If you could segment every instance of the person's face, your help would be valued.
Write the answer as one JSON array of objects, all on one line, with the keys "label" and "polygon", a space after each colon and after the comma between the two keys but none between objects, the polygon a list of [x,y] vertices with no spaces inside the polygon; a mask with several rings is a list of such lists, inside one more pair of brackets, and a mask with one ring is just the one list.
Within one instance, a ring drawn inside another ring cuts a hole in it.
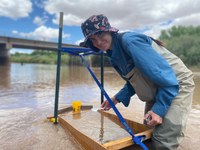
[{"label": "person's face", "polygon": [[106,50],[111,49],[112,43],[112,37],[110,32],[99,32],[95,34],[90,36],[91,37],[89,37],[95,47],[101,50],[108,51]]}]

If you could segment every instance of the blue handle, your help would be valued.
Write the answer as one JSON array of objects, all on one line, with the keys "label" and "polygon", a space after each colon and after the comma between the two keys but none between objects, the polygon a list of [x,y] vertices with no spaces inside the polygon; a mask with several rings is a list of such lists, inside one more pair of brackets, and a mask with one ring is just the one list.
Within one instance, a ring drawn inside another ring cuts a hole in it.
[{"label": "blue handle", "polygon": [[123,125],[126,130],[132,137],[133,142],[140,146],[142,148],[144,149],[142,150],[148,150],[148,149],[145,144],[144,145],[141,141],[142,138],[145,138],[140,136],[141,137],[138,137],[134,136],[133,132],[130,127],[129,127],[127,123],[123,117],[118,110],[113,102],[104,89],[101,84],[96,77],[92,71],[84,58],[83,54],[79,54],[80,57],[83,62],[87,68],[93,78],[99,87],[103,94],[106,98],[108,101],[110,105],[111,106],[118,117],[120,121]]}]

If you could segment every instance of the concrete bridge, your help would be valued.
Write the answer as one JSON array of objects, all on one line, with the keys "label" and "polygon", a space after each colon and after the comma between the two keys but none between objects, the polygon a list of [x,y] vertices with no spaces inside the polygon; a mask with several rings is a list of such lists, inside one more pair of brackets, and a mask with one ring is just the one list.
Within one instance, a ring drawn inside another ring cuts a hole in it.
[{"label": "concrete bridge", "polygon": [[[0,60],[8,59],[10,55],[9,50],[12,48],[22,48],[27,49],[42,50],[46,50],[57,51],[58,44],[56,42],[52,42],[44,41],[34,40],[18,38],[2,36],[0,36]],[[64,44],[61,46],[66,47],[77,47],[76,45],[68,44]]]}]

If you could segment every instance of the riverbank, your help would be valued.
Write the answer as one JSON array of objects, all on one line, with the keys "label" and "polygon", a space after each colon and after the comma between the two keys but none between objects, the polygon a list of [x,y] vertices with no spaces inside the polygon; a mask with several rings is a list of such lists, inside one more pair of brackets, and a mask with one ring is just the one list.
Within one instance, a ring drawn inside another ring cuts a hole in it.
[{"label": "riverbank", "polygon": [[[23,64],[27,63],[42,64],[57,64],[57,54],[56,52],[48,51],[35,51],[30,54],[20,53],[16,53],[11,55],[11,62],[15,63],[19,63]],[[65,54],[67,53],[62,53],[61,58],[61,64],[66,65],[75,65],[82,66],[83,64],[80,58],[76,56]],[[88,62],[89,60],[90,65],[94,66],[92,67],[97,67],[101,65],[101,60],[100,55],[93,55],[85,57]],[[104,66],[110,66],[110,64],[107,57],[104,57]]]},{"label": "riverbank", "polygon": [[[34,51],[30,54],[20,53],[16,53],[11,55],[11,62],[24,64],[25,63],[45,64],[57,64],[57,54],[56,52],[48,51],[36,50],[38,51]],[[77,65],[81,66],[83,65],[82,62],[79,57],[75,56],[69,55],[66,53],[62,53],[61,60],[61,64],[66,65]],[[91,55],[86,57],[87,61],[94,67],[99,67],[101,64],[101,56],[99,55]],[[190,66],[192,65],[187,65],[187,62],[186,65],[193,70],[198,70],[199,67],[200,69],[200,63],[195,64],[197,65]],[[111,66],[109,60],[108,61],[108,57],[105,56],[104,59],[104,66],[110,67]]]}]

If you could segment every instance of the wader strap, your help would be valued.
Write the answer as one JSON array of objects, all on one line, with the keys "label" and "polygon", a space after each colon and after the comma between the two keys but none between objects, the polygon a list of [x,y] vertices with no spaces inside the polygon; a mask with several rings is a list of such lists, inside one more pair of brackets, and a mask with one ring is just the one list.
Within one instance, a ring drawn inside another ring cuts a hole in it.
[{"label": "wader strap", "polygon": [[108,101],[110,105],[113,109],[120,121],[123,125],[126,130],[132,137],[132,141],[136,144],[140,146],[142,148],[144,149],[142,150],[148,150],[148,149],[144,143],[142,143],[142,141],[145,137],[145,135],[143,136],[134,136],[134,134],[130,127],[129,127],[127,123],[116,107],[114,103],[113,103],[111,99],[106,92],[99,81],[98,80],[90,68],[88,64],[84,58],[85,57],[81,54],[79,54],[80,57],[82,61],[88,70],[98,86],[102,92],[104,96],[105,96]]}]

